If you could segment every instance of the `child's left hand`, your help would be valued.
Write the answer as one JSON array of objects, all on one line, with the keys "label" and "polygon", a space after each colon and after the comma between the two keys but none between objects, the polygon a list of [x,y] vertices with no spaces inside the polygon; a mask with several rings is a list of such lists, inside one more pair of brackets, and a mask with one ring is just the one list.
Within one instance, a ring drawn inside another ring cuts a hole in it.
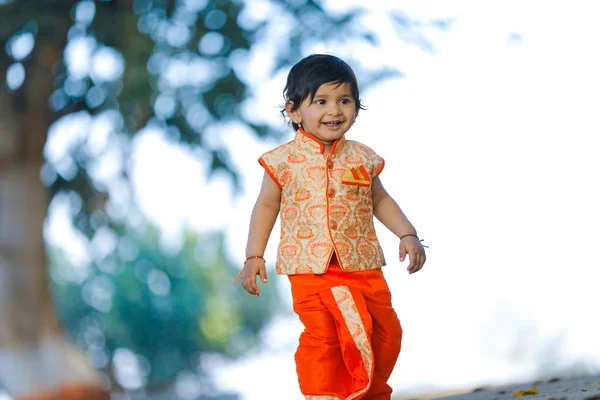
[{"label": "child's left hand", "polygon": [[403,262],[406,256],[408,254],[410,262],[407,268],[410,275],[420,270],[423,266],[426,260],[426,256],[424,248],[419,239],[413,236],[408,236],[400,240],[400,262]]}]

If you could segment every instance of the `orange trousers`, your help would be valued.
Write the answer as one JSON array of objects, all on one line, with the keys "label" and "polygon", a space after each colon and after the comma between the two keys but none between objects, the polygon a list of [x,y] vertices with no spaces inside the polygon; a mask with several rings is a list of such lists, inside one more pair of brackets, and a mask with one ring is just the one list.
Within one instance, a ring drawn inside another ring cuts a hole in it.
[{"label": "orange trousers", "polygon": [[289,276],[293,298],[293,308],[306,328],[299,338],[299,344],[295,357],[300,390],[307,400],[391,400],[392,388],[386,383],[396,363],[401,347],[402,330],[399,320],[391,304],[391,295],[381,270],[348,273],[342,271],[334,257],[326,273],[321,275],[306,274]]}]

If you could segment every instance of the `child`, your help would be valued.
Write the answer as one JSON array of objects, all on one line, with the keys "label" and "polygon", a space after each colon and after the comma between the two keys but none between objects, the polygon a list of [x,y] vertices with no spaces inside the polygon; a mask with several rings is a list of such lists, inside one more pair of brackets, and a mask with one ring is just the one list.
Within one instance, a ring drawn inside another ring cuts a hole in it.
[{"label": "child", "polygon": [[361,108],[358,85],[352,69],[341,59],[328,55],[312,55],[297,63],[290,71],[284,91],[286,112],[296,133],[293,140],[262,155],[259,160],[265,171],[261,189],[251,217],[244,267],[241,273],[242,286],[251,294],[258,296],[260,291],[256,283],[256,276],[267,282],[264,251],[278,214],[281,218],[281,233],[276,265],[276,273],[290,276],[293,308],[306,328],[300,337],[295,359],[300,388],[306,399],[317,400],[366,399],[373,400],[391,399],[392,389],[387,383],[400,351],[402,331],[399,321],[391,303],[391,295],[380,268],[386,263],[374,228],[373,215],[400,239],[400,262],[408,254],[410,261],[407,269],[410,274],[419,271],[425,262],[425,253],[414,228],[396,203],[385,190],[378,176],[384,168],[384,160],[366,145],[344,138]]}]

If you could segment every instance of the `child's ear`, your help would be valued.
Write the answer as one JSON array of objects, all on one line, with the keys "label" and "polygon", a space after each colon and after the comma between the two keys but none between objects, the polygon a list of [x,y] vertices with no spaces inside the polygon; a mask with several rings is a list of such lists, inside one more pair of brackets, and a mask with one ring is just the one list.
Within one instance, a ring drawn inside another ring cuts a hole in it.
[{"label": "child's ear", "polygon": [[287,101],[285,105],[285,109],[288,116],[294,123],[299,124],[301,123],[301,118],[298,109],[294,110],[293,109],[294,103],[291,101]]}]

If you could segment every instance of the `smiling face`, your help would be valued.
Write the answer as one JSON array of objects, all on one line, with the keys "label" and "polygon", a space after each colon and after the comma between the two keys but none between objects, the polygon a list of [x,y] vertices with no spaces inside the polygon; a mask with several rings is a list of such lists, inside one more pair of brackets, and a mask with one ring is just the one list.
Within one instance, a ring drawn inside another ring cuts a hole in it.
[{"label": "smiling face", "polygon": [[331,83],[327,83],[320,86],[316,92],[314,98],[309,97],[303,100],[299,107],[293,111],[293,103],[289,101],[286,105],[286,111],[293,122],[302,126],[303,130],[318,139],[324,146],[327,153],[334,142],[339,139],[348,131],[355,121],[357,107],[353,98],[350,85],[346,83],[341,84]]}]

